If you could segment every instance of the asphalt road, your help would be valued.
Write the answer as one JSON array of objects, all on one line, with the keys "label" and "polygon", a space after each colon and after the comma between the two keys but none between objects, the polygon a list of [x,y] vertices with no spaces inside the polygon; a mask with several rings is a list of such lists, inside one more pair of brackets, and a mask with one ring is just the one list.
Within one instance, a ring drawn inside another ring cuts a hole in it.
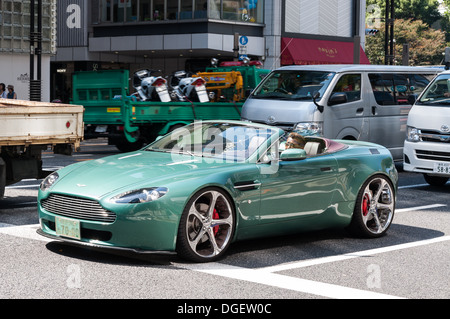
[{"label": "asphalt road", "polygon": [[[4,199],[0,201],[0,298],[5,299],[131,299],[171,299],[169,313],[193,314],[197,317],[219,315],[237,315],[252,312],[276,314],[276,300],[364,298],[450,299],[450,182],[443,188],[429,187],[420,175],[400,172],[400,185],[394,221],[386,237],[374,240],[363,240],[350,237],[343,231],[338,230],[307,233],[291,236],[246,241],[233,244],[224,259],[219,262],[199,265],[187,263],[174,256],[138,255],[83,248],[49,240],[36,234],[38,226],[36,195],[40,180],[27,180],[8,188]],[[83,143],[81,152],[69,157],[55,155],[51,152],[44,153],[44,167],[53,170],[77,161],[90,160],[119,152],[115,147],[106,145],[105,140],[91,140]]]}]

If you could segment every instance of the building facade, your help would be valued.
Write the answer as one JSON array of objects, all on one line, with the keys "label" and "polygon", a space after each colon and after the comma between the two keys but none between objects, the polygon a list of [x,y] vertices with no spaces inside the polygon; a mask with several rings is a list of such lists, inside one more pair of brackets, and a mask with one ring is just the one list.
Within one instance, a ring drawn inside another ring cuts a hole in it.
[{"label": "building facade", "polygon": [[[0,82],[9,85],[13,85],[19,99],[23,99],[28,100],[30,91],[30,80],[37,80],[38,66],[40,63],[42,72],[40,79],[41,85],[41,100],[50,100],[50,58],[56,54],[56,10],[57,0],[41,0],[41,29],[36,18],[33,31],[31,27],[32,15],[31,0],[0,0]],[[32,31],[41,33],[35,37],[40,39],[40,46],[37,42],[31,45],[30,34]],[[40,62],[36,56],[37,50],[39,50]],[[32,58],[34,63],[30,62]],[[37,12],[37,4],[35,8]],[[34,64],[34,68],[30,67]]]},{"label": "building facade", "polygon": [[[195,72],[205,69],[213,57],[222,61],[237,60],[246,57],[263,62],[265,68],[271,69],[290,64],[354,63],[353,51],[355,40],[364,47],[365,0],[134,0],[41,0],[57,3],[57,51],[45,56],[45,65],[49,65],[48,77],[44,81],[44,90],[49,90],[49,99],[60,99],[65,102],[70,101],[72,73],[76,71],[103,69],[127,69],[131,72],[144,68],[161,71],[166,76],[179,69]],[[2,55],[0,65],[19,75],[3,81],[12,81],[26,73],[27,46],[23,45],[23,60],[17,61],[9,43],[0,45],[7,48],[6,57]],[[19,3],[25,5],[30,1],[2,0],[2,15],[6,3],[13,7]],[[5,28],[5,19],[0,18],[0,36],[9,36]],[[367,63],[364,53],[361,49],[359,62]],[[26,44],[26,20],[23,26],[23,40]],[[18,71],[11,65],[17,65]]]}]

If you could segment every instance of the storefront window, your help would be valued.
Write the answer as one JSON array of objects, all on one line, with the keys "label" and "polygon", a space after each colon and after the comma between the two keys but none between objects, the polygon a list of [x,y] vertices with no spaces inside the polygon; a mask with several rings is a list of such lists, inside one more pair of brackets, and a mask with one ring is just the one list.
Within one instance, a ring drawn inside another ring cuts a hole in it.
[{"label": "storefront window", "polygon": [[146,21],[174,20],[201,19],[210,18],[208,19],[227,20],[254,23],[263,23],[263,14],[264,0],[160,0],[101,0],[101,22],[123,22]]},{"label": "storefront window", "polygon": [[152,0],[140,0],[139,15],[139,21],[151,21],[152,14],[151,13],[152,8],[151,6]]},{"label": "storefront window", "polygon": [[153,0],[153,20],[164,20],[165,8],[164,9],[165,0]]},{"label": "storefront window", "polygon": [[192,19],[193,17],[193,12],[192,7],[193,1],[189,0],[190,1],[181,1],[180,6],[181,4],[180,13],[180,19]]},{"label": "storefront window", "polygon": [[263,10],[264,0],[209,0],[209,18],[214,19],[219,19],[237,21],[257,23],[263,23]]},{"label": "storefront window", "polygon": [[222,3],[221,5],[222,0],[209,0],[209,12],[208,17],[212,19],[221,19]]},{"label": "storefront window", "polygon": [[101,5],[101,21],[105,22],[110,21],[111,21],[111,0],[102,0]]},{"label": "storefront window", "polygon": [[125,7],[126,17],[125,15],[126,20],[124,21],[130,22],[137,21],[138,1],[140,0],[121,0],[127,3],[123,4],[125,5]]},{"label": "storefront window", "polygon": [[170,20],[177,20],[178,14],[178,0],[167,0],[167,19]]},{"label": "storefront window", "polygon": [[194,15],[194,19],[203,19],[207,18],[207,0],[195,0],[195,5],[194,3],[195,8]]}]

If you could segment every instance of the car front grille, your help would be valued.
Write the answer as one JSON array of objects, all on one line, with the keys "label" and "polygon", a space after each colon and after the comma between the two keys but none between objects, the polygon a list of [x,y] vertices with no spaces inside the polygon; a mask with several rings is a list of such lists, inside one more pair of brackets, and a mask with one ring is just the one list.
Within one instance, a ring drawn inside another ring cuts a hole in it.
[{"label": "car front grille", "polygon": [[450,162],[450,153],[448,152],[431,151],[423,150],[416,150],[416,154],[417,158],[426,160],[439,161],[446,162]]},{"label": "car front grille", "polygon": [[448,133],[442,133],[437,131],[427,130],[421,130],[421,137],[422,141],[427,142],[447,143],[450,143],[450,134]]},{"label": "car front grille", "polygon": [[105,210],[97,201],[88,199],[63,195],[51,194],[48,198],[41,201],[42,208],[49,212],[61,216],[78,219],[109,223],[113,223],[116,219],[116,214],[112,212]]}]

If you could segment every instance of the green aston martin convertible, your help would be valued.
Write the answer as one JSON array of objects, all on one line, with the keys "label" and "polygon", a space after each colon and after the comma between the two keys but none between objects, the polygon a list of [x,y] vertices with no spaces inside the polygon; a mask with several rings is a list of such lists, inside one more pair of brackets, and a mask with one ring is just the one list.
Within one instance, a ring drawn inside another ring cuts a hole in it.
[{"label": "green aston martin convertible", "polygon": [[197,262],[208,262],[222,257],[231,243],[240,240],[336,227],[347,228],[354,235],[375,238],[385,234],[393,220],[398,177],[390,152],[384,147],[366,142],[336,141],[318,137],[305,137],[306,143],[303,148],[290,148],[292,143],[286,143],[288,134],[279,128],[240,121],[207,121],[194,123],[176,130],[138,151],[70,165],[48,176],[41,184],[38,199],[40,234],[54,239],[92,246],[131,250],[146,253],[176,252],[180,257]]}]

